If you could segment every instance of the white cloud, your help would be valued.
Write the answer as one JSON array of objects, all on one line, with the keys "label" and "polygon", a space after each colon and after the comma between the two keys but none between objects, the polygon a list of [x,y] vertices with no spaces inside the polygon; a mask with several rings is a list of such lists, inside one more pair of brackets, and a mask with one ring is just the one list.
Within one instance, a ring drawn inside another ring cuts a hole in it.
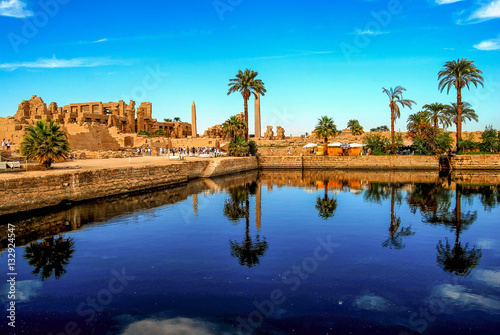
[{"label": "white cloud", "polygon": [[464,0],[435,0],[438,5],[449,4],[462,1]]},{"label": "white cloud", "polygon": [[[16,300],[26,302],[37,296],[39,291],[42,286],[42,282],[38,280],[25,280],[21,281],[16,281]],[[9,283],[2,285],[2,292],[9,292]],[[6,293],[4,297],[0,297],[0,301],[5,302],[7,297]]]},{"label": "white cloud", "polygon": [[475,274],[475,278],[485,283],[490,286],[495,287],[500,287],[500,271],[486,270],[477,270]]},{"label": "white cloud", "polygon": [[92,42],[90,43],[99,43],[108,41],[108,39],[107,38],[103,38]]},{"label": "white cloud", "polygon": [[133,335],[137,334],[150,335],[161,335],[165,334],[174,335],[182,335],[186,334],[193,335],[211,335],[219,332],[213,331],[218,328],[216,325],[203,321],[185,318],[174,318],[176,319],[162,320],[158,320],[152,319],[135,322],[129,325],[125,330],[122,335]]},{"label": "white cloud", "polygon": [[379,311],[381,312],[386,311],[389,307],[389,301],[384,298],[383,297],[369,294],[370,295],[366,295],[358,297],[357,297],[353,305],[360,309],[367,310]]},{"label": "white cloud", "polygon": [[480,7],[480,8],[473,12],[469,18],[469,20],[476,20],[483,21],[498,18],[500,18],[500,0],[494,0]]},{"label": "white cloud", "polygon": [[126,65],[125,61],[119,60],[115,60],[107,58],[91,58],[93,57],[86,58],[58,59],[54,56],[53,58],[40,58],[36,61],[28,62],[0,63],[0,69],[4,69],[12,71],[20,68],[37,69],[71,68],[79,68],[96,67],[114,65]]},{"label": "white cloud", "polygon": [[494,313],[498,313],[500,310],[500,300],[493,296],[484,296],[479,294],[471,293],[469,289],[461,285],[442,284],[436,287],[433,296],[444,300],[445,304],[454,305],[462,309],[477,309]]},{"label": "white cloud", "polygon": [[500,37],[498,38],[492,39],[483,41],[473,46],[477,49],[480,50],[490,51],[493,50],[499,50],[500,48]]},{"label": "white cloud", "polygon": [[357,28],[353,34],[360,35],[376,35],[387,34],[388,32],[381,31],[377,31],[371,30],[370,29],[362,30],[358,28],[358,30]]},{"label": "white cloud", "polygon": [[33,12],[26,9],[27,4],[20,0],[0,0],[0,16],[5,16],[19,18],[23,18],[33,16]]}]

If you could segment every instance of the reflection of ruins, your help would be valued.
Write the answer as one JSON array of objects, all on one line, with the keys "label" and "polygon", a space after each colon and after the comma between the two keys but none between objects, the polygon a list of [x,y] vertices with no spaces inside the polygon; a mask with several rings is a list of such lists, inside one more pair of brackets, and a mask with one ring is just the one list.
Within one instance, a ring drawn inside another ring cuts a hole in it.
[{"label": "reflection of ruins", "polygon": [[[256,180],[257,172],[255,171],[247,174],[213,178],[209,187],[203,180],[196,180],[184,185],[157,190],[150,190],[144,193],[115,196],[96,200],[68,207],[55,208],[48,211],[41,210],[35,213],[24,213],[23,216],[15,215],[3,216],[0,222],[16,223],[16,246],[22,246],[37,240],[70,231],[76,230],[87,224],[95,224],[107,221],[112,218],[131,214],[138,211],[153,209],[186,200],[189,196],[193,195],[193,202],[197,205],[200,192],[214,192],[214,187],[219,190]],[[1,224],[0,229],[0,251],[6,250],[8,244],[7,224]],[[198,206],[193,206],[193,213],[197,215]]]}]

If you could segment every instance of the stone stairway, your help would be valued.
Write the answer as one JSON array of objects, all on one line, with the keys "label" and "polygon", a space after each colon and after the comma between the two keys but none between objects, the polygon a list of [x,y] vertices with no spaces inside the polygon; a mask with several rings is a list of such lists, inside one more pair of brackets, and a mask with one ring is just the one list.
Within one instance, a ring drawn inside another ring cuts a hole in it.
[{"label": "stone stairway", "polygon": [[210,160],[208,165],[202,172],[200,177],[207,178],[211,177],[214,172],[218,166],[220,162],[221,161],[215,160]]}]

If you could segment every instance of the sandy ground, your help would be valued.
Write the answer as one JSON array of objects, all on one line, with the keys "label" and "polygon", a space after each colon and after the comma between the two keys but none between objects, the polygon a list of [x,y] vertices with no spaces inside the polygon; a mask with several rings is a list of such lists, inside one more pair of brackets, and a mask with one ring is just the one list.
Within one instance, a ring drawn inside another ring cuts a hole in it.
[{"label": "sandy ground", "polygon": [[16,170],[12,171],[8,170],[0,173],[0,180],[5,180],[26,177],[37,177],[41,176],[63,174],[72,171],[79,171],[104,169],[122,167],[138,167],[150,165],[158,165],[181,164],[182,162],[189,161],[221,159],[229,159],[227,158],[208,158],[186,157],[184,161],[170,160],[165,156],[161,157],[155,156],[147,156],[145,157],[117,158],[105,159],[95,159],[77,160],[60,163],[56,163],[52,165],[51,169],[47,170],[28,171],[22,171]]}]

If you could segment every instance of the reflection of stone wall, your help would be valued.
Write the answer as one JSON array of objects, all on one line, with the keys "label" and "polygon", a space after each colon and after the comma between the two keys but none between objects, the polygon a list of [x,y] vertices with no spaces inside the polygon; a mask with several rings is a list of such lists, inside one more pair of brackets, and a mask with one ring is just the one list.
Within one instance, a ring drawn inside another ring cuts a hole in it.
[{"label": "reflection of stone wall", "polygon": [[211,160],[180,162],[174,162],[164,165],[99,169],[86,171],[70,170],[59,173],[51,173],[41,177],[32,177],[28,174],[23,175],[16,179],[0,180],[0,187],[3,196],[0,205],[0,215],[57,205],[63,201],[80,201],[110,196],[177,184],[201,177],[210,177],[256,169],[258,167],[256,159],[252,157],[245,158],[223,158],[215,160]]},{"label": "reflection of stone wall", "polygon": [[[8,221],[16,223],[16,243],[18,247],[43,238],[79,229],[82,225],[104,222],[114,217],[128,214],[139,210],[152,209],[186,200],[190,196],[208,190],[209,186],[201,180],[196,180],[187,184],[150,191],[143,193],[120,195],[91,201],[87,203],[78,204],[68,209],[64,207],[58,212],[44,213],[25,219],[13,215]],[[257,179],[258,172],[254,172],[214,178],[212,182],[216,187],[218,191],[251,182]],[[0,250],[4,250],[7,246],[7,225],[1,225],[0,230]],[[60,210],[56,207],[53,211]]]}]

